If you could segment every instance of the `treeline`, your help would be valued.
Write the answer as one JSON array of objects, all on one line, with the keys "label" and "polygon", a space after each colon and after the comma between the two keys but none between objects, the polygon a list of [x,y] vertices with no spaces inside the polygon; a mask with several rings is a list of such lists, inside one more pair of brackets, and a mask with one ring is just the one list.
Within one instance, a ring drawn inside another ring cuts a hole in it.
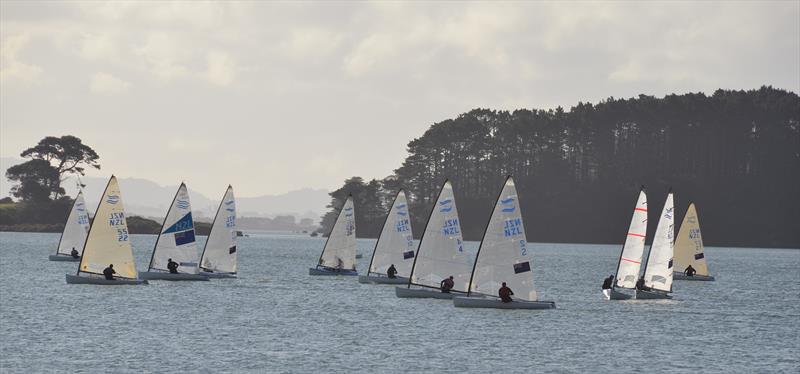
[{"label": "treeline", "polygon": [[[478,109],[432,125],[422,136],[408,143],[408,156],[394,173],[385,179],[366,182],[356,177],[347,180],[342,188],[331,193],[331,208],[340,206],[349,192],[356,198],[356,221],[358,236],[377,237],[385,215],[397,189],[404,188],[410,199],[413,229],[417,236],[422,232],[438,189],[447,177],[453,182],[464,235],[467,240],[479,240],[504,177],[513,174],[517,183],[528,239],[539,242],[621,243],[625,235],[639,186],[645,185],[649,194],[649,243],[669,187],[674,189],[679,223],[690,201],[697,203],[705,241],[710,245],[800,247],[800,99],[796,93],[768,87],[747,91],[717,90],[711,97],[699,92],[658,98],[644,95],[631,99],[608,99],[597,104],[579,103],[570,109],[498,111]],[[334,210],[323,216],[323,231],[328,232],[335,218]]]}]

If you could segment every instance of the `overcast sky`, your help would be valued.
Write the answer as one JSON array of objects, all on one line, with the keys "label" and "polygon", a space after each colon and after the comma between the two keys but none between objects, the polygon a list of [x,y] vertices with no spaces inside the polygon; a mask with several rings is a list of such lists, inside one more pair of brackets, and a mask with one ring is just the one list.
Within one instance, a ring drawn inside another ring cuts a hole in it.
[{"label": "overcast sky", "polygon": [[46,135],[75,134],[99,153],[103,170],[92,174],[147,178],[163,184],[176,184],[184,179],[191,188],[214,197],[231,182],[240,196],[280,193],[304,187],[336,189],[349,176],[384,178],[402,163],[408,141],[420,136],[429,125],[477,107],[498,109],[570,107],[579,101],[596,102],[604,98],[703,91],[710,94],[717,88],[751,89],[766,85],[800,92],[800,1],[762,2],[573,2],[569,3],[525,2],[368,3],[356,2],[284,3],[267,2],[217,3],[182,2],[0,2],[0,157],[14,157]]}]

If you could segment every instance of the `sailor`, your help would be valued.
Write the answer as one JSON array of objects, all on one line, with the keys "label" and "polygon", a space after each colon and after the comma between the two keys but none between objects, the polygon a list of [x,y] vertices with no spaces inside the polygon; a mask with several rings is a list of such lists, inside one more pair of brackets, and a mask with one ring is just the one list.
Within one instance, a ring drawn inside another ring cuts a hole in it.
[{"label": "sailor", "polygon": [[73,247],[71,251],[71,256],[74,258],[79,258],[79,254],[77,250]]},{"label": "sailor", "polygon": [[336,258],[337,262],[336,269],[338,271],[342,271],[344,268],[344,264],[341,258],[337,257]]},{"label": "sailor", "polygon": [[395,264],[391,264],[389,268],[387,270],[387,274],[388,278],[392,278],[392,279],[396,278],[397,271],[394,265]]},{"label": "sailor", "polygon": [[507,288],[506,282],[502,282],[502,287],[499,289],[498,294],[502,302],[507,303],[512,301],[511,295],[514,295],[513,291],[508,287]]},{"label": "sailor", "polygon": [[691,277],[695,275],[696,274],[696,270],[690,265],[684,270],[684,274],[687,276]]},{"label": "sailor", "polygon": [[610,297],[614,277],[615,276],[611,275],[605,279],[602,285],[602,289],[603,293],[606,297]]},{"label": "sailor", "polygon": [[175,262],[170,258],[169,257],[167,267],[170,273],[177,274],[179,265],[177,262]]},{"label": "sailor", "polygon": [[441,292],[444,293],[449,293],[450,291],[454,286],[454,278],[452,275],[447,278],[441,281],[440,284]]},{"label": "sailor", "polygon": [[104,274],[106,280],[115,280],[114,275],[116,273],[114,269],[113,268],[113,264],[110,264],[108,267],[103,270],[103,274]]},{"label": "sailor", "polygon": [[645,282],[644,277],[640,277],[640,279],[636,282],[636,286],[635,286],[637,290],[646,290],[649,288],[645,286]]}]

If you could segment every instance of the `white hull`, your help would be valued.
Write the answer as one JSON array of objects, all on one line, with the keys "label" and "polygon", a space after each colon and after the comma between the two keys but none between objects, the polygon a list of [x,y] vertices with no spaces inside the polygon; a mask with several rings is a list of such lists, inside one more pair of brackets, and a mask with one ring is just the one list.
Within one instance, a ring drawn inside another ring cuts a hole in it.
[{"label": "white hull", "polygon": [[85,277],[74,275],[66,274],[66,282],[69,284],[84,284],[107,285],[135,285],[148,284],[148,281],[143,279],[126,279],[118,278],[114,280],[108,280],[104,278],[89,277]]},{"label": "white hull", "polygon": [[316,276],[356,276],[358,275],[357,271],[350,270],[346,270],[338,271],[325,269],[315,268],[309,268],[309,275]]},{"label": "white hull", "polygon": [[74,262],[78,262],[80,261],[80,257],[75,258],[71,256],[67,255],[50,255],[49,258],[50,261]]},{"label": "white hull", "polygon": [[386,276],[381,276],[373,275],[363,276],[363,275],[358,277],[359,283],[370,284],[408,284],[409,279],[403,277],[389,278]]},{"label": "white hull", "polygon": [[634,298],[638,300],[662,299],[672,299],[672,297],[666,293],[661,291],[656,291],[634,290]]},{"label": "white hull", "polygon": [[615,289],[610,289],[610,292],[608,296],[604,295],[605,296],[607,300],[627,300],[632,298],[632,295],[622,292],[618,291]]},{"label": "white hull", "polygon": [[682,273],[673,273],[673,279],[676,280],[698,281],[715,281],[715,277],[708,275],[710,276],[699,275],[689,276],[685,275]]},{"label": "white hull", "polygon": [[434,289],[418,288],[396,287],[396,296],[400,298],[424,298],[447,299],[452,299],[457,295],[454,293],[444,293],[439,290]]},{"label": "white hull", "polygon": [[181,281],[208,281],[209,277],[203,274],[167,273],[169,272],[139,272],[139,279],[156,280]]},{"label": "white hull", "polygon": [[530,301],[514,300],[510,302],[502,302],[501,300],[493,298],[456,296],[458,297],[453,297],[454,307],[475,308],[511,309],[555,309],[555,302],[549,301]]},{"label": "white hull", "polygon": [[226,279],[237,278],[237,274],[233,273],[220,273],[202,272],[202,271],[198,274],[204,276],[207,278],[222,279]]}]

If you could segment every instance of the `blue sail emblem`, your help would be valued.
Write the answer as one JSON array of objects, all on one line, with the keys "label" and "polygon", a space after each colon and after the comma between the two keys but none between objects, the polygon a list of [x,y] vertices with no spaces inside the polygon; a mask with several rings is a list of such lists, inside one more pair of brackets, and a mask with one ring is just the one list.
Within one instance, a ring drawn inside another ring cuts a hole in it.
[{"label": "blue sail emblem", "polygon": [[192,214],[189,212],[171,226],[164,230],[163,234],[178,232],[189,230],[193,230],[194,226],[193,225]]},{"label": "blue sail emblem", "polygon": [[443,213],[448,213],[452,211],[454,206],[450,205],[453,201],[452,199],[445,199],[447,200],[440,201],[438,205],[442,206],[439,211]]},{"label": "blue sail emblem", "polygon": [[452,199],[449,199],[445,200],[439,202],[440,205],[444,205],[448,204],[452,202]]},{"label": "blue sail emblem", "polygon": [[187,209],[189,208],[190,204],[188,200],[185,200],[177,199],[175,205],[180,209]]},{"label": "blue sail emblem", "polygon": [[348,217],[352,217],[353,215],[353,208],[346,208],[345,210],[344,208],[345,216]]},{"label": "blue sail emblem", "polygon": [[403,216],[407,216],[408,213],[404,211],[399,211],[399,209],[396,213],[398,214],[396,215]]},{"label": "blue sail emblem", "polygon": [[500,210],[505,213],[511,213],[515,211],[516,207],[514,203],[515,199],[514,197],[509,197],[505,199],[501,199],[500,202],[501,204],[507,206],[503,208]]},{"label": "blue sail emblem", "polygon": [[399,204],[401,205],[397,205],[396,208],[398,209],[402,209],[406,207],[406,204]]},{"label": "blue sail emblem", "polygon": [[107,199],[107,203],[112,204],[117,204],[120,200],[119,196],[117,195],[108,195]]}]

